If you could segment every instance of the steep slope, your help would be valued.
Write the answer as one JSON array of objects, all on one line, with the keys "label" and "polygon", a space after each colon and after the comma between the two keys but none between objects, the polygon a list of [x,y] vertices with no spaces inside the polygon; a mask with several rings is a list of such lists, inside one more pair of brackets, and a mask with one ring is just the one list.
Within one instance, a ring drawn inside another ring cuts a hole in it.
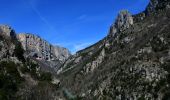
[{"label": "steep slope", "polygon": [[[58,72],[59,73],[58,77],[61,82],[61,88],[65,93],[67,98],[75,98],[77,96],[85,100],[139,100],[170,100],[170,80],[169,82],[170,75],[170,71],[169,67],[170,61],[170,12],[170,0],[151,0],[150,3],[144,12],[136,15],[132,15],[127,11],[121,11],[115,23],[110,27],[109,35],[97,43],[85,49],[80,51],[68,59]],[[76,96],[70,96],[70,94],[74,95]]]},{"label": "steep slope", "polygon": [[42,67],[44,70],[48,70],[50,68],[54,68],[51,70],[57,70],[59,66],[60,67],[71,54],[68,49],[62,47],[56,46],[51,45],[51,44],[44,40],[40,37],[32,34],[27,34],[29,33],[26,34],[22,33],[17,35],[18,40],[20,41],[23,47],[26,52],[26,55],[34,58],[41,63]]},{"label": "steep slope", "polygon": [[17,39],[16,33],[15,32],[11,27],[4,25],[0,25],[0,100],[50,100],[54,100],[58,97],[57,93],[58,81],[49,73],[41,71],[37,61],[29,58],[29,57],[24,56],[24,51],[21,44]]},{"label": "steep slope", "polygon": [[1,50],[0,55],[0,59],[1,61],[10,59],[11,60],[15,61],[16,63],[18,59],[21,60],[23,60],[24,59],[23,54],[22,48],[19,46],[21,46],[19,42],[18,43],[17,38],[14,30],[10,27],[6,25],[0,25],[0,34],[1,32],[0,37],[0,52]]}]

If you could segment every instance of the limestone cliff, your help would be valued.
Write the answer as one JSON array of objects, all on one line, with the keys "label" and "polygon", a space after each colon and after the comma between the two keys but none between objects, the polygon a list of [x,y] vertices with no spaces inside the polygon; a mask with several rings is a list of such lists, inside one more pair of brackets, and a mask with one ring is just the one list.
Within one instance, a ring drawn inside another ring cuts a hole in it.
[{"label": "limestone cliff", "polygon": [[29,53],[30,56],[35,57],[40,60],[44,60],[51,61],[58,60],[62,62],[63,62],[71,55],[68,49],[62,47],[56,46],[54,46],[38,36],[32,34],[28,34],[20,33],[22,34],[18,34],[17,37],[22,44],[23,47],[26,52]]}]

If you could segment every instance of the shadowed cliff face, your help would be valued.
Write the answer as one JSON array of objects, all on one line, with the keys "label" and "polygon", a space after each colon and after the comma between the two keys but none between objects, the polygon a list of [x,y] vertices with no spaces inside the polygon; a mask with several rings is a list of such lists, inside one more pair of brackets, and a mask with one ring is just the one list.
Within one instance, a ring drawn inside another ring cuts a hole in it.
[{"label": "shadowed cliff face", "polygon": [[38,58],[36,59],[42,59],[51,61],[52,60],[61,60],[59,61],[63,62],[71,55],[69,51],[70,50],[68,50],[65,48],[57,46],[54,46],[49,43],[38,36],[31,34],[18,34],[18,36],[17,36],[20,42],[21,42],[24,49],[25,50],[30,53],[31,56],[34,56]]},{"label": "shadowed cliff face", "polygon": [[62,47],[56,46],[54,46],[49,43],[38,36],[31,34],[26,34],[22,33],[24,34],[18,34],[17,37],[18,39],[21,43],[23,48],[26,52],[26,56],[29,56],[34,58],[41,63],[42,67],[44,70],[48,70],[50,68],[54,68],[52,69],[57,70],[58,66],[59,68],[71,54],[68,49]]},{"label": "shadowed cliff face", "polygon": [[[125,99],[134,100],[141,100],[145,99],[158,100],[169,100],[170,86],[169,78],[170,74],[169,68],[170,50],[170,28],[170,16],[169,1],[163,0],[153,0],[148,6],[146,10],[141,13],[136,15],[132,15],[127,11],[121,11],[117,18],[116,22],[111,26],[110,30],[109,35],[97,43],[85,49],[78,52],[72,56],[65,62],[64,66],[60,68],[58,77],[61,82],[61,87],[68,91],[73,95],[77,96],[85,100],[127,100]],[[149,9],[152,7],[152,10],[147,10]]]}]

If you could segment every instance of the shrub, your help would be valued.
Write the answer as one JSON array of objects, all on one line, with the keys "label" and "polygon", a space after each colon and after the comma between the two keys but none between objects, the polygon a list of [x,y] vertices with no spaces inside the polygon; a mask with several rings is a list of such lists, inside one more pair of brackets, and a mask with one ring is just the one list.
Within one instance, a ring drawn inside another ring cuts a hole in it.
[{"label": "shrub", "polygon": [[47,72],[42,72],[40,77],[40,81],[48,81],[48,82],[52,81],[52,77],[51,73]]},{"label": "shrub", "polygon": [[[38,79],[37,70],[36,69],[40,66],[36,63],[35,63],[32,61],[28,59],[26,60],[27,62],[23,65],[25,66],[21,66],[20,69],[22,73],[28,73],[33,77],[31,78]],[[26,67],[29,66],[29,68]]]},{"label": "shrub", "polygon": [[26,73],[30,71],[29,70],[26,65],[22,66],[21,65],[20,69],[22,73]]},{"label": "shrub", "polygon": [[6,100],[6,98],[13,98],[18,89],[19,84],[24,80],[21,78],[19,73],[17,69],[17,65],[15,63],[11,62],[0,62],[0,100]]},{"label": "shrub", "polygon": [[25,62],[25,59],[23,55],[24,53],[24,51],[22,47],[20,42],[16,42],[15,48],[14,51],[14,55],[20,60],[24,62]]},{"label": "shrub", "polygon": [[162,100],[170,100],[170,91],[166,93],[165,94]]}]

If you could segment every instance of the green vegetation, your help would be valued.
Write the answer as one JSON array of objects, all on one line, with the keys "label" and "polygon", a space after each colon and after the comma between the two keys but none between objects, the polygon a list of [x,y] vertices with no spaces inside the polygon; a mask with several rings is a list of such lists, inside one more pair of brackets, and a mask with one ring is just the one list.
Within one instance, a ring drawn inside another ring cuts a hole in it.
[{"label": "green vegetation", "polygon": [[25,59],[23,55],[24,53],[24,51],[22,47],[20,42],[16,42],[15,48],[14,51],[14,55],[21,61],[25,62]]},{"label": "green vegetation", "polygon": [[15,63],[11,62],[0,62],[0,100],[7,100],[11,98],[14,98],[14,95],[17,91],[20,84],[23,80],[20,76],[20,75],[17,69],[17,65]]},{"label": "green vegetation", "polygon": [[21,100],[55,100],[56,99],[54,94],[56,94],[56,90],[55,86],[47,82],[43,82],[41,81],[34,87],[33,87],[29,93],[25,92],[22,96],[22,99],[18,99]]},{"label": "green vegetation", "polygon": [[27,60],[27,61],[24,66],[23,66],[20,68],[23,74],[24,73],[29,73],[34,79],[38,79],[37,70],[37,68],[40,66],[38,64],[28,59]]},{"label": "green vegetation", "polygon": [[[166,82],[167,80],[168,85],[170,85],[170,63],[169,62],[162,65],[162,66],[167,72],[168,70],[169,75],[168,73],[166,80],[167,78]],[[165,93],[162,100],[169,100],[170,98],[170,88],[168,88],[170,87],[166,88]]]},{"label": "green vegetation", "polygon": [[79,54],[83,57],[84,57],[88,56],[88,52],[82,52]]},{"label": "green vegetation", "polygon": [[[2,42],[0,45],[0,51],[4,48],[6,51],[5,55],[2,56],[3,60],[8,60],[6,61],[1,61],[0,64],[0,100],[54,100],[54,98],[51,98],[54,96],[56,89],[56,85],[55,85],[51,83],[52,79],[52,77],[51,73],[47,72],[44,72],[40,71],[40,68],[37,62],[29,58],[25,59],[24,54],[25,51],[23,49],[21,43],[17,40],[14,32],[10,34],[14,34],[13,36],[9,37],[4,36],[0,34],[0,42]],[[15,57],[21,62],[17,64],[11,61],[10,60],[11,57]],[[14,46],[15,46],[15,48],[11,48]],[[3,50],[2,54],[4,52]],[[10,53],[13,52],[12,54]],[[22,78],[21,76],[22,74]]]},{"label": "green vegetation", "polygon": [[52,76],[50,72],[43,72],[39,70],[37,70],[39,67],[40,66],[36,63],[28,59],[27,60],[27,61],[24,66],[21,67],[21,71],[24,73],[27,73],[31,75],[32,77],[33,78],[40,81],[44,81],[51,82],[52,80]]},{"label": "green vegetation", "polygon": [[170,100],[170,91],[166,93],[165,94],[162,100]]},{"label": "green vegetation", "polygon": [[[34,97],[31,96],[30,98],[42,97],[46,98],[51,97],[51,92],[52,94],[54,90],[55,92],[55,89],[51,83],[52,77],[51,73],[45,72],[41,72],[37,73],[36,70],[37,72],[36,68],[38,67],[38,64],[35,63],[30,61],[25,64],[25,65],[21,67],[14,63],[9,61],[10,62],[0,62],[0,100],[14,100],[18,99],[21,100],[16,95],[16,94],[21,86],[24,81],[25,80],[21,77],[17,68],[20,68],[22,73],[29,74],[36,80],[39,81],[37,87],[36,85],[35,89],[31,90],[31,92]],[[23,95],[22,94],[23,98],[27,96]],[[28,66],[29,66],[29,68],[25,67]],[[37,95],[38,93],[38,97]]]},{"label": "green vegetation", "polygon": [[52,77],[51,73],[47,72],[42,72],[40,77],[39,80],[42,81],[48,81],[48,82],[52,81]]},{"label": "green vegetation", "polygon": [[168,49],[168,45],[162,42],[160,38],[156,37],[153,37],[153,42],[152,40],[151,45],[154,51],[157,52],[162,51]]}]

